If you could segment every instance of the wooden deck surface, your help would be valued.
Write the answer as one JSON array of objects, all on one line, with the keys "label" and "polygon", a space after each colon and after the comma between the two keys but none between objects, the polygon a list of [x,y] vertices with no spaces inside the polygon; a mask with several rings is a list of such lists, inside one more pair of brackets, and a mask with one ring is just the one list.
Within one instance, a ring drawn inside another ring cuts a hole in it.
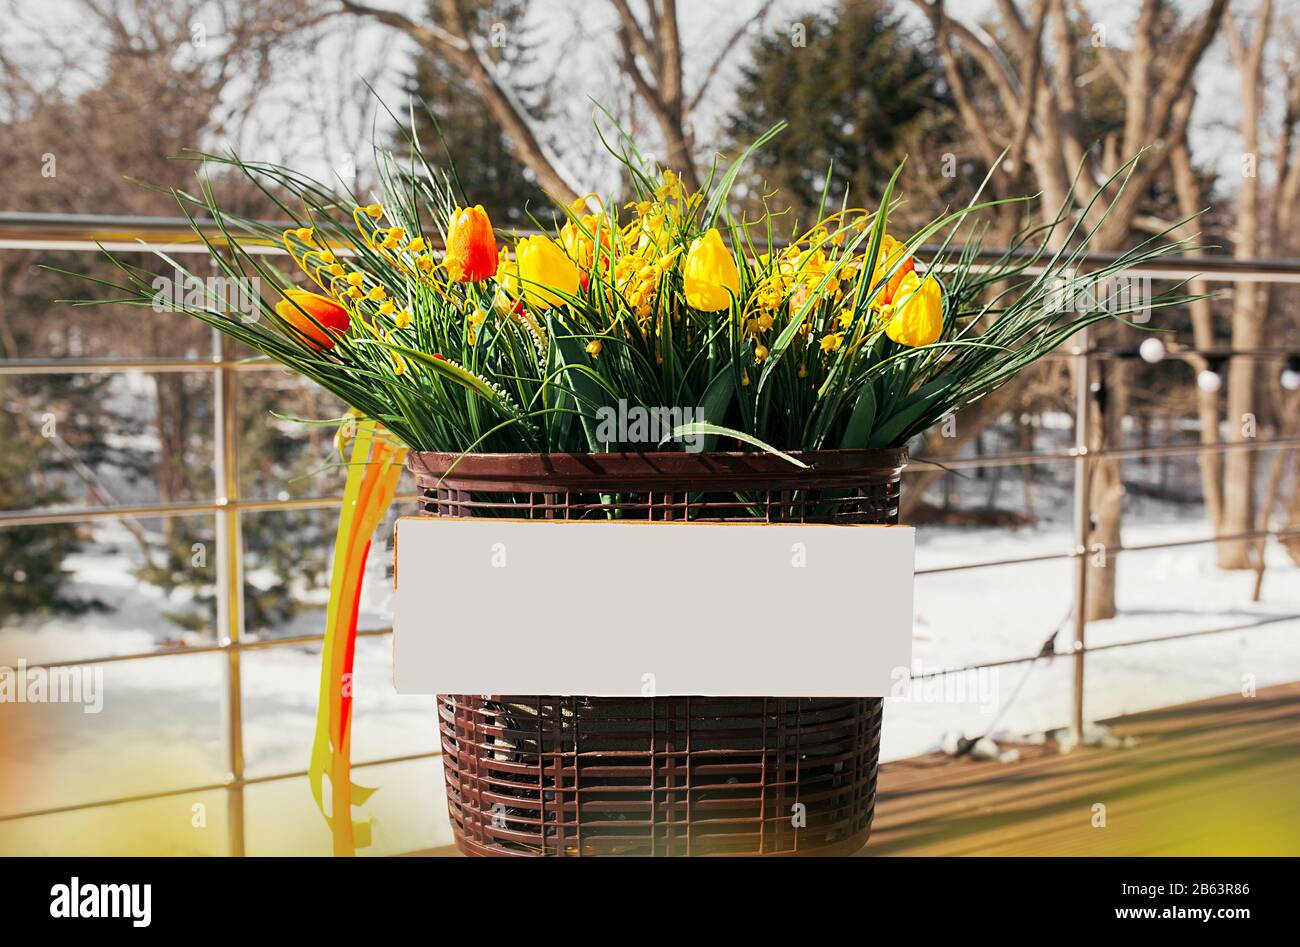
[{"label": "wooden deck surface", "polygon": [[[1127,716],[1107,722],[1116,734],[1136,736],[1138,745],[1125,749],[1085,748],[1063,756],[1053,747],[1021,747],[1022,761],[1009,764],[933,755],[882,764],[873,835],[863,855],[1289,855],[1300,853],[1300,686],[1300,682],[1262,689],[1253,697],[1230,696]],[[1104,806],[1105,827],[1093,826],[1097,805]]]},{"label": "wooden deck surface", "polygon": [[[1300,682],[1260,690],[1254,697],[1228,696],[1105,721],[1118,736],[1135,736],[1137,745],[1126,749],[1085,748],[1063,755],[1052,745],[1021,747],[1021,761],[1008,764],[935,754],[882,764],[873,833],[862,855],[1300,855]],[[453,846],[412,854],[457,855]],[[1105,826],[1094,826],[1097,805],[1104,806]]]}]

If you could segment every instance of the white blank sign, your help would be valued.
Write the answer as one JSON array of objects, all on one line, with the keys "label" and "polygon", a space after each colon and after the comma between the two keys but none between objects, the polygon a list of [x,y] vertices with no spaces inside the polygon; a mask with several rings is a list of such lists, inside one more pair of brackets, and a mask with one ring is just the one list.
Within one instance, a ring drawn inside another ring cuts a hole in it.
[{"label": "white blank sign", "polygon": [[894,670],[911,666],[914,531],[909,527],[552,521],[469,518],[403,518],[396,534],[394,663],[398,693],[593,695],[598,696],[880,696],[888,693]]}]

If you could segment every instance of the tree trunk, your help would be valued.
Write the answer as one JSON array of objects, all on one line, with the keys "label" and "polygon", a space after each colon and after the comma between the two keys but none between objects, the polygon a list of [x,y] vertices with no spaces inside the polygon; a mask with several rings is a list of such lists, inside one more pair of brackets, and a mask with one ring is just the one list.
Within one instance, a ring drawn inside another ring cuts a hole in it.
[{"label": "tree trunk", "polygon": [[[1203,497],[1209,522],[1217,536],[1223,529],[1222,478],[1222,454],[1214,450],[1203,450],[1198,455]],[[1185,139],[1175,147],[1170,159],[1180,214],[1188,218],[1194,217],[1200,208],[1201,196],[1192,165],[1188,146]],[[1219,439],[1219,392],[1202,389],[1199,385],[1195,388],[1200,443],[1207,445],[1217,443]],[[1189,304],[1194,343],[1197,350],[1204,351],[1214,347],[1213,310],[1209,299],[1200,298]],[[1202,296],[1208,292],[1208,285],[1203,279],[1192,279],[1189,289],[1192,294]],[[1180,240],[1193,237],[1191,225],[1183,225],[1175,234]],[[1198,371],[1209,367],[1203,358],[1192,361],[1192,367]],[[1190,111],[1193,101],[1190,95],[1180,106]],[[1203,256],[1199,250],[1193,256]]]},{"label": "tree trunk", "polygon": [[[1259,131],[1263,53],[1270,25],[1271,0],[1263,0],[1248,45],[1231,16],[1225,23],[1232,58],[1241,73],[1241,119],[1242,148],[1241,161],[1242,181],[1239,195],[1234,257],[1243,258],[1258,256],[1260,230]],[[1255,453],[1247,448],[1228,452],[1224,466],[1223,515],[1222,532],[1229,535],[1251,532],[1254,525],[1254,487]],[[1256,435],[1255,398],[1257,367],[1254,355],[1233,357],[1228,377],[1228,440],[1238,442],[1252,438]],[[1251,282],[1236,283],[1232,322],[1232,345],[1235,350],[1257,349],[1261,344],[1264,315],[1257,287]],[[1226,569],[1252,569],[1253,543],[1247,540],[1232,540],[1219,543],[1219,567]]]},{"label": "tree trunk", "polygon": [[[1004,387],[985,397],[956,416],[956,437],[942,437],[942,425],[931,430],[922,447],[916,452],[916,459],[922,461],[932,458],[939,461],[955,456],[963,446],[997,419],[1016,399],[1014,388]],[[924,494],[936,481],[948,474],[942,468],[920,470],[908,476],[900,504],[900,519],[906,522],[920,504]]]},{"label": "tree trunk", "polygon": [[[1087,547],[1088,569],[1085,614],[1088,622],[1116,616],[1116,558],[1122,540],[1121,533],[1122,510],[1125,493],[1122,474],[1122,460],[1104,459],[1093,462],[1089,492],[1090,524]],[[1103,384],[1090,402],[1089,451],[1097,451],[1109,446],[1120,446],[1122,441],[1122,422],[1127,410],[1131,365],[1119,360],[1098,365],[1096,376]]]},{"label": "tree trunk", "polygon": [[[1255,451],[1247,449],[1227,451],[1224,460],[1222,534],[1232,536],[1251,532],[1254,522],[1254,501]],[[1257,366],[1254,356],[1236,356],[1232,360],[1228,376],[1227,440],[1233,442],[1249,441],[1256,436],[1255,397]],[[1257,304],[1257,291],[1253,284],[1238,284],[1238,296],[1233,313],[1233,347],[1238,350],[1259,348],[1261,342],[1262,315]],[[1224,540],[1218,544],[1218,565],[1223,569],[1253,569],[1252,554],[1253,544],[1248,540]]]}]

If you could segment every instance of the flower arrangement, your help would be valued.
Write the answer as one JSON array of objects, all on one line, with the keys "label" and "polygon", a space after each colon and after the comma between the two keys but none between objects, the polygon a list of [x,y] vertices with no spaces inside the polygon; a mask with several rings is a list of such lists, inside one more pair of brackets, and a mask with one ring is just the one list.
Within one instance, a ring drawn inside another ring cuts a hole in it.
[{"label": "flower arrangement", "polygon": [[[673,172],[647,163],[620,128],[616,155],[624,164],[630,192],[621,204],[592,195],[558,207],[558,229],[510,236],[500,233],[454,174],[433,169],[413,137],[409,162],[377,151],[382,194],[363,201],[282,167],[208,155],[200,157],[246,174],[290,221],[286,230],[224,211],[205,178],[200,194],[173,193],[226,281],[236,281],[242,306],[233,310],[220,290],[158,251],[190,293],[167,292],[148,271],[114,258],[126,281],[100,281],[122,295],[110,300],[192,315],[332,392],[351,408],[335,441],[350,460],[336,541],[323,653],[318,726],[307,775],[340,855],[370,844],[369,824],[353,812],[375,790],[350,782],[351,675],[360,585],[374,530],[392,501],[407,450],[531,454],[734,448],[771,452],[798,467],[810,466],[807,451],[898,447],[945,416],[984,397],[1089,324],[1188,301],[1187,296],[1109,298],[1094,289],[1132,266],[1192,248],[1161,233],[1089,273],[1078,273],[1079,258],[1106,215],[1098,201],[1019,231],[1006,250],[982,255],[980,214],[998,202],[979,201],[939,216],[903,239],[889,229],[898,170],[872,208],[822,205],[812,223],[783,233],[779,214],[736,218],[728,199],[748,150],[722,172],[715,166],[698,192],[688,192]],[[668,412],[668,430],[604,423],[639,411]],[[1126,186],[1131,162],[1096,192],[1116,195]],[[811,488],[815,502],[834,502],[835,490]],[[280,271],[284,250],[298,272]],[[620,516],[618,497],[601,500]]]},{"label": "flower arrangement", "polygon": [[[412,450],[531,453],[679,449],[688,435],[709,449],[722,442],[782,454],[793,451],[899,446],[941,418],[982,398],[1090,323],[1187,301],[1186,295],[1126,300],[1125,305],[1061,306],[1129,267],[1190,247],[1161,233],[1089,274],[1075,271],[1102,209],[1093,205],[1022,230],[999,257],[976,264],[983,229],[978,215],[996,202],[973,201],[901,239],[888,229],[898,172],[873,208],[823,207],[812,224],[782,235],[778,215],[735,219],[727,200],[746,152],[723,172],[716,165],[699,192],[689,193],[672,171],[651,166],[620,131],[618,156],[625,166],[632,194],[621,206],[593,195],[559,207],[559,230],[506,237],[449,173],[431,167],[414,138],[408,163],[378,150],[382,198],[368,203],[278,166],[204,155],[247,174],[294,224],[284,232],[224,212],[210,189],[175,196],[226,277],[262,286],[255,317],[226,311],[213,296],[167,300],[166,307],[189,313],[321,385]],[[620,406],[686,408],[690,418],[654,444],[621,442],[598,424],[602,412]],[[157,305],[150,274],[117,260],[128,280],[115,286],[132,304]],[[281,243],[301,273],[280,273],[264,249]],[[205,233],[194,215],[200,208],[216,222],[220,237]],[[1098,193],[1124,188],[1132,161]]]}]

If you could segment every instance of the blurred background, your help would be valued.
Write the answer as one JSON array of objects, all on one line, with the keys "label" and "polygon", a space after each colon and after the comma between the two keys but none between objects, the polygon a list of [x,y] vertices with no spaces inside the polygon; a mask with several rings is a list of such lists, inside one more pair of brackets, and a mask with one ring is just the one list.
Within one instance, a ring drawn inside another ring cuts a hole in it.
[{"label": "blurred background", "polygon": [[[1050,219],[1073,184],[1085,199],[1132,154],[1147,151],[1092,249],[1125,249],[1203,210],[1177,233],[1208,245],[1189,288],[1217,297],[1152,314],[1163,345],[1138,349],[1153,334],[1118,324],[1093,333],[1094,356],[1053,358],[912,446],[920,463],[904,477],[903,521],[919,525],[916,668],[933,686],[887,703],[883,757],[902,760],[983,735],[1008,746],[1054,739],[1082,720],[1084,738],[1107,740],[1092,721],[1300,680],[1300,491],[1294,454],[1300,443],[1300,219],[1300,7],[1263,0],[969,0],[756,0],[680,5],[664,0],[113,0],[3,0],[0,63],[0,663],[103,669],[103,711],[89,715],[76,705],[0,703],[0,853],[328,853],[330,840],[304,779],[313,731],[330,551],[341,483],[328,428],[278,419],[338,417],[342,406],[281,370],[241,367],[206,327],[182,316],[108,306],[72,307],[95,289],[43,266],[111,277],[97,240],[162,273],[166,267],[137,241],[189,253],[168,187],[196,188],[194,149],[284,163],[374,200],[373,141],[400,148],[413,124],[437,166],[453,159],[465,188],[506,232],[550,221],[552,202],[596,192],[616,200],[631,190],[591,129],[597,107],[609,111],[657,160],[697,187],[717,156],[732,156],[779,119],[791,127],[752,161],[735,192],[738,212],[771,207],[793,232],[823,201],[874,204],[895,165],[906,155],[895,233],[967,201],[989,173],[992,197],[1041,194],[1030,213]],[[362,602],[353,751],[359,783],[374,785],[375,855],[447,845],[434,700],[395,696],[389,670],[390,520],[379,531]],[[212,168],[212,184],[232,210],[276,220],[268,197]],[[1027,213],[1019,206],[988,214],[987,245],[1003,246]],[[1085,495],[1076,495],[1077,443],[1095,452]],[[1082,689],[1070,651],[1085,624],[1089,651]],[[1148,273],[1155,293],[1194,271]],[[440,137],[409,103],[415,96],[437,115]]]}]

